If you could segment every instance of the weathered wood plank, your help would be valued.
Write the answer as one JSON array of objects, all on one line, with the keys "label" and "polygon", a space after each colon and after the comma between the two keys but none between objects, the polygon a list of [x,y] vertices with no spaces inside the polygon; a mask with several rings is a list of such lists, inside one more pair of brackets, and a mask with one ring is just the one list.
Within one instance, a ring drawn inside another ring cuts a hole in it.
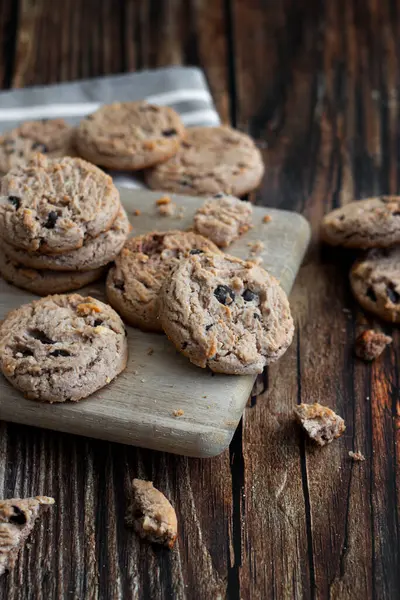
[{"label": "weathered wood plank", "polygon": [[[243,513],[245,524],[241,578],[242,589],[260,594],[267,588],[273,597],[391,598],[399,589],[398,572],[398,492],[392,482],[400,477],[394,442],[398,377],[391,350],[380,363],[379,376],[370,380],[370,367],[354,361],[352,350],[356,322],[341,310],[347,306],[361,319],[347,288],[347,274],[351,259],[339,253],[321,252],[318,246],[318,225],[324,212],[363,194],[396,191],[398,175],[390,150],[397,156],[397,65],[393,33],[397,27],[389,15],[389,3],[373,3],[369,6],[355,2],[307,3],[239,2],[233,4],[237,123],[268,143],[265,154],[267,169],[260,201],[304,211],[313,224],[315,242],[290,298],[297,323],[297,343],[277,366],[269,370],[269,389],[247,409],[243,435],[245,474]],[[348,428],[345,438],[320,452],[296,437],[289,411],[295,402],[317,400],[335,408],[345,417]],[[353,463],[348,456],[349,449],[359,449],[369,458],[367,463]],[[285,517],[292,511],[296,512],[295,527],[285,527]],[[278,514],[275,497],[284,498],[286,512]],[[262,472],[267,486],[253,485]],[[304,496],[300,494],[300,462]],[[387,103],[387,88],[391,90],[391,101]],[[298,381],[291,375],[297,367]]]}]

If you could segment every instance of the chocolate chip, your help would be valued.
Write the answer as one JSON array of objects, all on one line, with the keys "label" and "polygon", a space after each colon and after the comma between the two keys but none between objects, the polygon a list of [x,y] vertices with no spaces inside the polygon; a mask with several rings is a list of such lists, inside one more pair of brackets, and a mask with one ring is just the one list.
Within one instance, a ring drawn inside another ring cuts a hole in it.
[{"label": "chocolate chip", "polygon": [[218,285],[216,289],[214,291],[214,295],[220,303],[224,305],[228,305],[232,303],[235,299],[235,294],[233,290],[227,286],[225,285]]},{"label": "chocolate chip", "polygon": [[260,322],[261,318],[260,315],[258,313],[254,313],[253,315],[254,319],[259,320]]},{"label": "chocolate chip", "polygon": [[9,522],[15,524],[22,525],[26,524],[26,516],[24,512],[17,506],[13,505],[12,508],[14,512],[14,516],[13,514],[9,519]]},{"label": "chocolate chip", "polygon": [[44,153],[48,152],[48,148],[42,143],[38,142],[34,142],[31,147],[31,149],[39,152]]},{"label": "chocolate chip", "polygon": [[392,216],[400,216],[400,211],[396,211],[392,213]]},{"label": "chocolate chip", "polygon": [[41,343],[46,344],[54,344],[54,341],[49,338],[44,332],[38,329],[34,329],[29,332],[32,337],[40,341]]},{"label": "chocolate chip", "polygon": [[340,221],[343,221],[345,219],[345,215],[340,215],[339,218]]},{"label": "chocolate chip", "polygon": [[18,210],[20,206],[20,198],[16,196],[9,196],[8,199],[9,202]]},{"label": "chocolate chip", "polygon": [[210,324],[205,327],[206,331],[208,331],[212,328],[214,324]]},{"label": "chocolate chip", "polygon": [[183,350],[187,348],[188,344],[188,342],[183,342],[182,346],[181,344],[181,349]]},{"label": "chocolate chip", "polygon": [[48,229],[53,229],[55,226],[58,216],[57,212],[53,211],[50,211],[48,215],[48,218],[45,224],[43,225]]},{"label": "chocolate chip", "polygon": [[50,353],[50,356],[57,357],[61,357],[59,356],[66,357],[70,356],[70,353],[67,351],[62,349],[57,349]]},{"label": "chocolate chip", "polygon": [[190,182],[189,182],[186,180],[180,180],[179,183],[181,186],[186,187],[192,187]]},{"label": "chocolate chip", "polygon": [[370,285],[367,289],[366,294],[368,298],[374,302],[378,301],[377,300],[376,294],[371,286]]},{"label": "chocolate chip", "polygon": [[243,298],[246,302],[250,302],[257,298],[257,294],[256,294],[249,289],[245,289],[245,290],[243,293]]},{"label": "chocolate chip", "polygon": [[96,319],[94,322],[94,327],[97,327],[102,325],[103,321],[99,319]]},{"label": "chocolate chip", "polygon": [[394,304],[399,304],[400,302],[400,294],[394,289],[394,285],[392,284],[390,284],[387,288],[387,295],[390,301]]},{"label": "chocolate chip", "polygon": [[199,249],[193,249],[188,252],[192,255],[196,255],[204,253],[204,251]]},{"label": "chocolate chip", "polygon": [[221,192],[214,194],[214,196],[212,197],[217,198],[221,198],[225,195]]},{"label": "chocolate chip", "polygon": [[177,134],[177,130],[173,128],[171,128],[162,131],[162,135],[165,137],[171,137],[176,135]]},{"label": "chocolate chip", "polygon": [[122,291],[125,291],[125,286],[123,282],[115,282],[114,285],[115,288]]}]

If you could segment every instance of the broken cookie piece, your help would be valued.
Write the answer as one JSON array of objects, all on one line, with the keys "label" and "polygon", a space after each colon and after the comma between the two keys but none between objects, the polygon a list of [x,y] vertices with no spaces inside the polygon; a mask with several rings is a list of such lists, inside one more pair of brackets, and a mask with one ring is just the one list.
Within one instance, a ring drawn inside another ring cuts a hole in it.
[{"label": "broken cookie piece", "polygon": [[164,545],[171,549],[173,548],[177,535],[177,517],[174,509],[166,497],[158,490],[154,487],[152,482],[138,479],[134,479],[132,483],[133,499],[127,515],[127,523],[133,526],[135,530],[141,538],[146,539],[151,542]]},{"label": "broken cookie piece", "polygon": [[302,403],[294,409],[295,416],[311,439],[321,446],[331,443],[335,439],[341,436],[345,430],[345,424],[343,419],[328,407],[323,406],[318,403],[310,404]]},{"label": "broken cookie piece", "polygon": [[16,562],[19,552],[32,530],[40,512],[49,505],[54,504],[54,499],[49,497],[42,496],[38,496],[34,498],[0,500],[0,576],[7,570],[12,569]]},{"label": "broken cookie piece", "polygon": [[233,196],[225,195],[220,193],[205,201],[205,202],[197,211],[194,217],[194,229],[206,237],[210,239],[218,246],[223,248],[229,246],[234,240],[238,238],[252,227],[252,206],[249,202],[241,200]]},{"label": "broken cookie piece", "polygon": [[356,356],[366,361],[371,361],[380,356],[386,347],[388,345],[392,343],[392,338],[380,332],[371,329],[363,331],[357,338],[355,345],[355,352]]}]

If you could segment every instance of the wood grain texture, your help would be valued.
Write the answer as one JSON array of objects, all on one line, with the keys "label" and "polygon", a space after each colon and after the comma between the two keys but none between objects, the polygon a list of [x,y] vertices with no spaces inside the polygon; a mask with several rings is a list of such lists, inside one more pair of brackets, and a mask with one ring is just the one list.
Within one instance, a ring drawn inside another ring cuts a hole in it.
[{"label": "wood grain texture", "polygon": [[[0,494],[54,493],[59,506],[44,519],[13,575],[0,582],[0,599],[51,598],[274,598],[391,599],[400,596],[400,478],[399,333],[386,325],[384,331],[394,336],[394,343],[377,363],[367,366],[353,359],[352,344],[359,327],[379,324],[359,311],[350,295],[346,275],[353,257],[317,246],[318,223],[325,212],[356,197],[399,191],[399,108],[400,4],[398,0],[220,0],[118,1],[104,0],[50,4],[49,0],[4,0],[0,4],[0,80],[4,86],[44,83],[164,64],[199,64],[204,68],[222,116],[255,136],[263,150],[268,169],[257,202],[300,211],[312,221],[315,241],[290,297],[297,322],[297,340],[280,363],[260,377],[243,419],[226,454],[210,460],[187,459],[6,424],[0,424]],[[181,527],[177,553],[170,554],[141,545],[122,525],[131,476],[150,477],[176,504]],[[296,402],[318,399],[340,411],[347,421],[345,437],[319,452],[311,448],[292,426],[291,409]],[[361,450],[368,460],[353,464],[347,454],[350,449]]]}]

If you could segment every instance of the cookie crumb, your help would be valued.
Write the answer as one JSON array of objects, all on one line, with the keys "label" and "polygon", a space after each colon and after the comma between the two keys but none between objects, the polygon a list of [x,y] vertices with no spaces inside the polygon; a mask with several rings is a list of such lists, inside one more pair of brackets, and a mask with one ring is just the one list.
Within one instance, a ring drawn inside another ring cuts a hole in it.
[{"label": "cookie crumb", "polygon": [[111,381],[111,378],[109,377],[106,378],[106,382],[108,385]]},{"label": "cookie crumb", "polygon": [[181,409],[177,409],[179,410],[174,410],[173,412],[173,416],[175,417],[179,417],[184,415],[184,411]]},{"label": "cookie crumb", "polygon": [[131,213],[135,216],[139,216],[141,215],[141,211],[138,209],[136,209]]},{"label": "cookie crumb", "polygon": [[173,216],[175,213],[176,208],[176,204],[172,203],[165,203],[158,206],[158,213],[162,216]]},{"label": "cookie crumb", "polygon": [[355,344],[355,355],[365,361],[371,361],[380,356],[386,347],[388,345],[392,343],[392,338],[380,332],[370,329],[362,332],[357,338]]},{"label": "cookie crumb", "polygon": [[250,254],[253,256],[261,253],[265,246],[263,242],[261,240],[257,240],[253,242],[248,242],[247,246],[248,245],[250,249]]},{"label": "cookie crumb", "polygon": [[331,409],[318,403],[309,404],[303,403],[294,408],[295,416],[311,439],[319,445],[324,446],[330,443],[335,439],[341,436],[346,429],[344,420]]},{"label": "cookie crumb", "polygon": [[154,353],[154,349],[150,347],[147,350],[147,355],[151,356]]},{"label": "cookie crumb", "polygon": [[273,218],[269,215],[265,215],[263,218],[263,223],[269,223],[272,219]]},{"label": "cookie crumb", "polygon": [[204,395],[203,398],[207,398],[207,395]]},{"label": "cookie crumb", "polygon": [[177,521],[176,512],[169,501],[164,494],[154,487],[152,482],[138,479],[134,479],[132,483],[132,488],[133,498],[126,517],[127,524],[133,526],[140,537],[150,542],[164,545],[171,549],[173,548],[177,535]]},{"label": "cookie crumb", "polygon": [[160,197],[156,202],[156,203],[158,206],[170,204],[171,202],[171,198],[168,196],[167,195]]},{"label": "cookie crumb", "polygon": [[364,455],[359,451],[353,452],[354,451],[349,451],[349,456],[355,461],[364,461],[366,460]]},{"label": "cookie crumb", "polygon": [[144,383],[146,382],[146,379],[141,379],[141,382]]}]

